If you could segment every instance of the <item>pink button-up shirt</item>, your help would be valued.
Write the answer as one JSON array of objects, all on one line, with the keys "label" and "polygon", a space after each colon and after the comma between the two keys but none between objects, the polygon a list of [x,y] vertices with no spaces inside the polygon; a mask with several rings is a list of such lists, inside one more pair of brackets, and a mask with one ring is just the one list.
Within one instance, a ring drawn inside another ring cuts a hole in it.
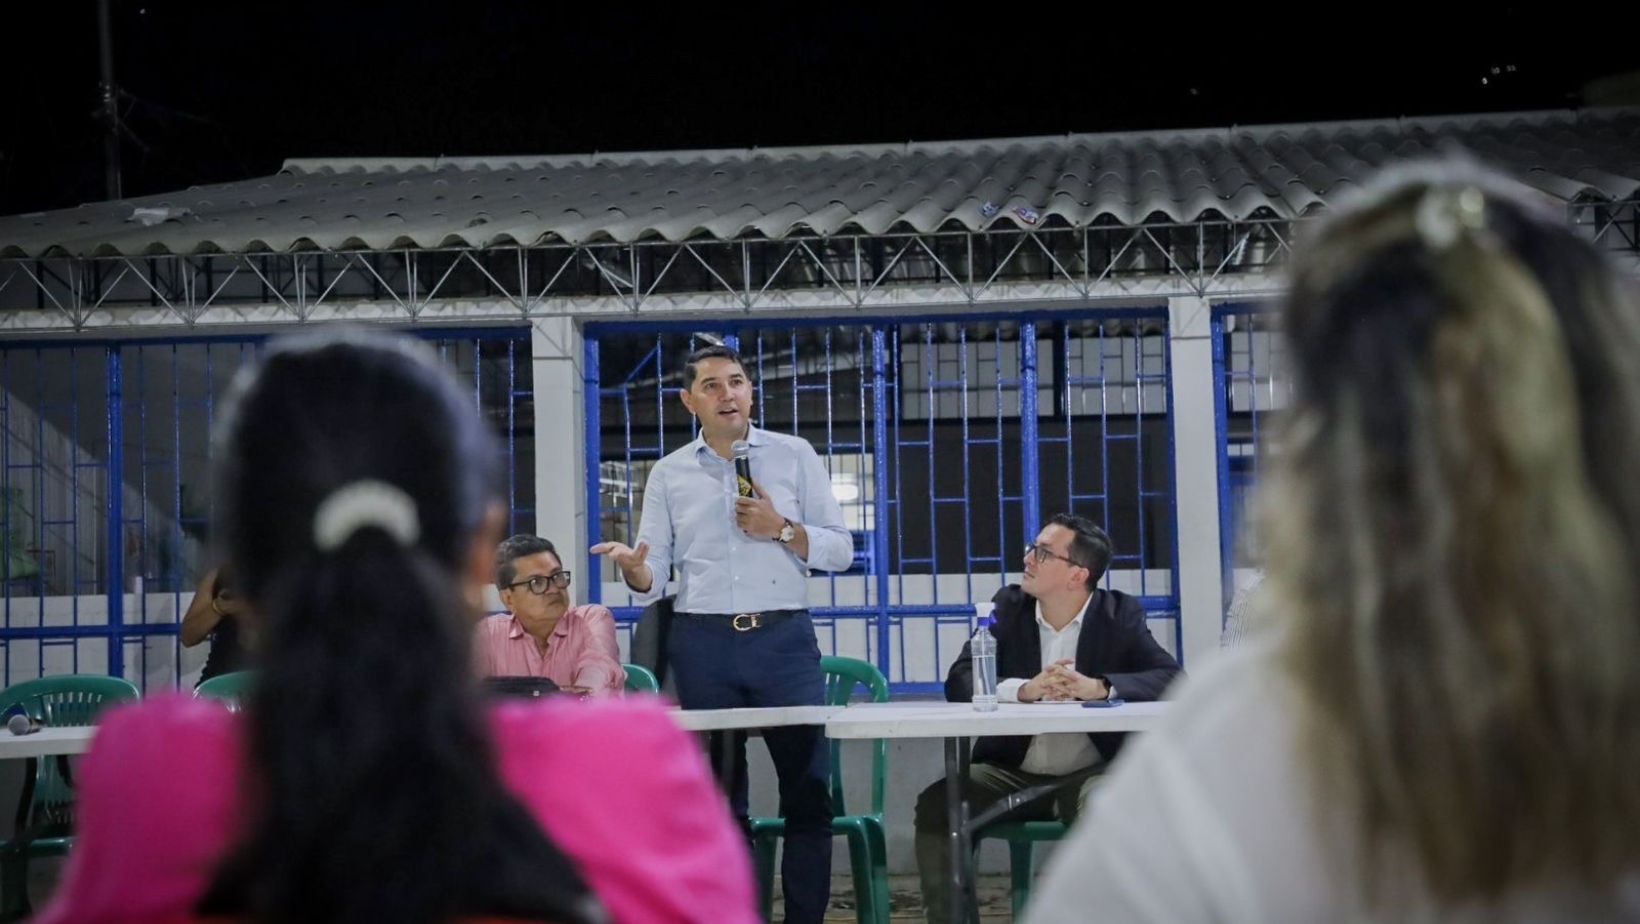
[{"label": "pink button-up shirt", "polygon": [[606,607],[594,603],[569,608],[548,637],[545,653],[512,614],[504,614],[487,617],[479,624],[474,644],[474,655],[479,676],[530,676],[548,678],[561,687],[584,687],[598,695],[617,693],[624,688],[626,674],[621,666],[613,615]]}]

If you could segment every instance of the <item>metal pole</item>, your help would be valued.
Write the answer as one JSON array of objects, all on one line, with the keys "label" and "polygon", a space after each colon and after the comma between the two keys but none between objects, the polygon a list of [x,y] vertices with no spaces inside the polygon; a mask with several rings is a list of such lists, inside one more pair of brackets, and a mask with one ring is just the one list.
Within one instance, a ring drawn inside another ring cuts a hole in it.
[{"label": "metal pole", "polygon": [[[888,355],[885,348],[886,332],[884,326],[872,326],[871,331],[872,365],[872,438],[874,523],[871,538],[877,609],[876,621],[878,666],[886,676],[892,676],[890,652],[891,638],[889,611],[890,587],[888,525],[890,521],[888,479],[888,418],[890,410],[887,391],[887,369]],[[897,478],[899,469],[897,464],[895,470]]]},{"label": "metal pole", "polygon": [[[1216,439],[1221,567],[1221,594],[1226,613],[1234,591],[1234,533],[1232,527],[1232,508],[1229,477],[1228,426],[1230,375],[1229,365],[1230,359],[1225,347],[1226,313],[1215,305],[1210,320]],[[1221,614],[1221,630],[1226,616]],[[1173,333],[1169,330],[1170,346]],[[1168,390],[1171,396],[1171,377]],[[1175,568],[1178,555],[1175,551]]]},{"label": "metal pole", "polygon": [[[106,515],[107,592],[109,633],[107,673],[118,678],[124,676],[124,646],[125,638],[123,540],[123,458],[122,454],[123,396],[120,347],[116,345],[106,348],[105,361],[107,384],[107,426],[106,489],[109,493]],[[142,603],[138,598],[135,612],[140,614]]]},{"label": "metal pole", "polygon": [[100,117],[104,123],[105,190],[107,200],[117,200],[122,197],[120,154],[120,120],[118,106],[118,91],[114,79],[113,40],[111,18],[111,0],[98,0],[98,19],[100,70],[99,90],[101,101]]},{"label": "metal pole", "polygon": [[[600,410],[600,338],[590,331],[583,335],[583,407],[585,419],[586,454],[585,459],[586,485],[587,548],[604,540],[601,534],[601,486],[600,481],[602,450]],[[601,603],[602,582],[599,569],[600,557],[587,553],[587,574],[593,578],[587,582],[589,603]],[[657,415],[664,421],[665,415]]]},{"label": "metal pole", "polygon": [[[1037,532],[1042,526],[1039,445],[1037,350],[1037,327],[1035,321],[1027,321],[1020,326],[1021,357],[1021,476],[1023,528],[1026,541],[1033,542]],[[999,553],[1006,557],[1008,549],[1004,548]],[[1000,370],[1000,346],[999,342],[999,374]]]}]

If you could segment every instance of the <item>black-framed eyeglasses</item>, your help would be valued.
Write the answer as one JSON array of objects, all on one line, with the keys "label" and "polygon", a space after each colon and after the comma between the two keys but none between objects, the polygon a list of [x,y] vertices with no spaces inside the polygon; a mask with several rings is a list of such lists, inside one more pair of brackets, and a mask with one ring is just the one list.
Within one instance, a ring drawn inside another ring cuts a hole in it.
[{"label": "black-framed eyeglasses", "polygon": [[526,586],[531,594],[540,595],[546,593],[549,585],[554,585],[560,588],[566,588],[570,585],[572,572],[567,570],[561,570],[549,575],[538,575],[527,579],[503,586],[503,590]]},{"label": "black-framed eyeglasses", "polygon": [[1060,555],[1047,546],[1036,543],[1026,544],[1025,550],[1026,554],[1034,556],[1036,563],[1043,564],[1052,559],[1057,559],[1065,562],[1075,567],[1085,567],[1080,563],[1066,556]]}]

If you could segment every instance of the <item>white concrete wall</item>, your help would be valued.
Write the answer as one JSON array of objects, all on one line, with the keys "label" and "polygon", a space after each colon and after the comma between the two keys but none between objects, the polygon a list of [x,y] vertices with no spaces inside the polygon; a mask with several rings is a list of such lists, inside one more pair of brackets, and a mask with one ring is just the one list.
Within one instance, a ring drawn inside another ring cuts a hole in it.
[{"label": "white concrete wall", "polygon": [[588,543],[585,479],[585,419],[583,399],[583,340],[579,328],[569,317],[535,320],[531,325],[531,367],[533,374],[535,441],[535,485],[552,487],[548,490],[537,489],[535,500],[537,531],[560,549],[565,567],[586,577],[586,551]]},{"label": "white concrete wall", "polygon": [[1183,623],[1184,661],[1187,668],[1198,668],[1217,651],[1224,605],[1221,578],[1216,426],[1209,301],[1197,298],[1176,298],[1169,301],[1169,324],[1172,365],[1175,495],[1180,586],[1179,595]]},{"label": "white concrete wall", "polygon": [[[891,579],[891,605],[949,605],[970,620],[966,625],[937,621],[932,617],[906,617],[902,627],[891,628],[891,682],[941,683],[949,666],[972,631],[972,607],[967,600],[986,604],[1005,581],[997,575],[942,574],[938,575],[905,575],[903,595],[900,578]],[[836,618],[834,631],[823,626],[818,630],[821,652],[875,661],[876,641],[874,619]],[[859,575],[838,575],[835,583],[827,576],[810,577],[809,603],[813,607],[874,605],[876,585]],[[1111,571],[1108,587],[1130,593],[1168,594],[1171,575],[1166,570],[1136,571]],[[630,594],[622,584],[612,581],[601,586],[602,601],[609,606],[633,606]],[[1172,620],[1152,619],[1150,629],[1162,646],[1177,655]],[[1017,572],[1006,575],[1006,583],[1018,583],[1021,577]],[[577,602],[585,602],[588,596],[583,589],[576,596]],[[620,640],[624,652],[629,641],[624,631]],[[904,635],[904,663],[900,661],[902,630]],[[675,581],[668,586],[668,592],[676,592]]]},{"label": "white concrete wall", "polygon": [[[107,638],[81,638],[65,644],[18,637],[4,645],[4,685],[43,676],[68,673],[107,673]],[[192,687],[202,669],[210,647],[205,644],[183,650],[174,635],[164,634],[143,638],[128,638],[123,660],[125,677],[148,691],[176,686],[179,668],[183,687]],[[16,597],[0,600],[0,623],[14,628],[108,626],[108,599],[104,595],[88,596]],[[142,623],[161,625],[179,622],[194,594],[190,593],[127,593],[122,596],[126,625]]]}]

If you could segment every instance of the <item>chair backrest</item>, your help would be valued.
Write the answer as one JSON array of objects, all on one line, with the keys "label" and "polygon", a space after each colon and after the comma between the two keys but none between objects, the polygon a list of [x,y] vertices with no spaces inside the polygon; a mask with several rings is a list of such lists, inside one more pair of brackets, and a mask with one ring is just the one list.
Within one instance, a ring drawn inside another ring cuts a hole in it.
[{"label": "chair backrest", "polygon": [[194,692],[195,697],[223,701],[232,711],[237,711],[242,707],[249,696],[254,685],[256,675],[254,671],[244,670],[221,674],[200,683]]},{"label": "chair backrest", "polygon": [[658,689],[667,682],[669,649],[669,636],[675,597],[665,596],[648,605],[641,613],[634,628],[630,648],[630,661],[650,671],[655,677]]},{"label": "chair backrest", "polygon": [[78,727],[93,724],[98,713],[109,704],[139,699],[141,694],[137,687],[125,679],[103,675],[70,674],[46,677],[20,682],[0,691],[0,712],[20,711],[47,726],[64,727]]},{"label": "chair backrest", "polygon": [[626,676],[624,690],[632,692],[660,693],[659,683],[655,673],[646,667],[633,663],[622,663]]},{"label": "chair backrest", "polygon": [[[865,686],[870,702],[888,702],[890,697],[888,681],[876,666],[864,660],[835,656],[821,656],[821,667],[826,683],[825,701],[826,705],[841,706],[849,704],[857,685]],[[871,814],[883,813],[886,772],[887,740],[880,738],[870,742],[873,754]],[[831,739],[831,785],[834,813],[839,816],[849,814],[845,808],[840,739]]]},{"label": "chair backrest", "polygon": [[[140,699],[140,690],[129,681],[111,676],[70,674],[47,677],[24,681],[0,691],[0,715],[23,714],[47,727],[79,727],[93,724],[101,710],[111,704]],[[37,760],[31,805],[24,808],[33,812],[62,812],[72,801],[72,788],[62,774],[67,762],[48,758]]]}]

